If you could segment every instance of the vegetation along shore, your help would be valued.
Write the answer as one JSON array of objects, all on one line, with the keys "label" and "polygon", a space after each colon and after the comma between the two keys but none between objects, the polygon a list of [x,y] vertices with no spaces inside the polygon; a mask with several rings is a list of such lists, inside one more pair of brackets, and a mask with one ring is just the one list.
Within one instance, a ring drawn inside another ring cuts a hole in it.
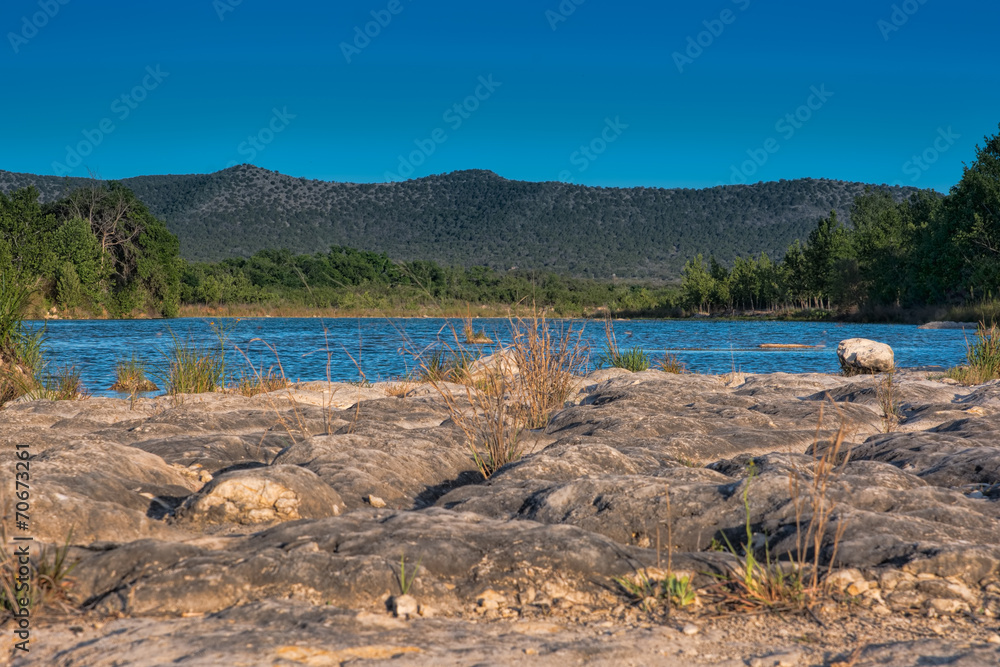
[{"label": "vegetation along shore", "polygon": [[[504,253],[482,255],[491,265],[443,264],[431,259],[397,260],[382,252],[338,246],[306,255],[283,249],[268,249],[212,262],[189,261],[181,257],[182,242],[122,183],[74,181],[66,195],[46,201],[33,185],[0,196],[0,266],[6,267],[4,279],[29,286],[28,314],[32,317],[123,317],[195,315],[273,316],[508,315],[515,304],[530,302],[556,316],[675,317],[706,315],[919,322],[933,319],[994,321],[1000,308],[995,291],[1000,282],[1000,228],[997,183],[1000,178],[1000,135],[988,136],[950,194],[871,187],[819,221],[784,251],[734,256],[726,262],[708,252],[693,254],[680,268],[658,270],[656,279],[585,277],[581,271],[496,266]],[[721,256],[732,251],[728,246],[717,246]]]}]

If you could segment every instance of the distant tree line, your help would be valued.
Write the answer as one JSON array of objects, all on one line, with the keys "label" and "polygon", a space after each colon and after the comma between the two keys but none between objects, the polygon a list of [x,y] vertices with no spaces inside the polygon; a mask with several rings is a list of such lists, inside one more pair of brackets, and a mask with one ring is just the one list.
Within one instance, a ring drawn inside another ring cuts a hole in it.
[{"label": "distant tree line", "polygon": [[431,261],[394,262],[387,255],[335,245],[326,253],[296,255],[287,250],[263,250],[247,258],[234,258],[215,263],[193,263],[185,265],[180,283],[183,302],[222,305],[279,302],[309,307],[359,309],[404,309],[461,303],[477,305],[525,303],[572,313],[589,308],[607,307],[615,311],[646,312],[667,304],[679,304],[679,290],[669,287],[655,287],[567,277],[550,272],[517,270],[498,272],[486,267],[447,267]]},{"label": "distant tree line", "polygon": [[7,195],[0,193],[0,269],[4,281],[17,281],[37,285],[47,299],[65,308],[83,308],[90,312],[107,311],[111,316],[124,317],[140,309],[170,317],[176,314],[180,303],[180,274],[183,263],[179,256],[179,242],[131,191],[119,184],[111,183],[79,188],[64,198],[43,205],[39,203],[39,192],[32,186]]},{"label": "distant tree line", "polygon": [[850,211],[851,226],[842,225],[835,211],[820,220],[804,243],[793,242],[780,262],[765,256],[736,259],[729,268],[699,255],[685,264],[682,281],[683,303],[689,308],[703,310],[768,310],[811,307],[846,310],[856,307],[888,305],[904,307],[992,300],[1000,296],[1000,134],[989,137],[977,149],[975,162],[965,168],[961,180],[944,198],[925,191],[916,193],[899,203],[886,191],[873,188],[855,199]]},{"label": "distant tree line", "polygon": [[766,252],[752,257],[738,256],[727,264],[699,254],[685,263],[680,288],[574,277],[552,271],[498,270],[484,266],[450,266],[427,260],[395,261],[386,254],[336,245],[316,254],[295,254],[289,250],[261,250],[249,256],[209,263],[189,263],[180,258],[178,238],[122,183],[87,182],[60,199],[40,204],[38,191],[31,186],[0,197],[0,278],[32,283],[48,305],[123,318],[141,313],[175,316],[181,304],[291,304],[307,307],[403,311],[437,305],[533,303],[567,315],[601,308],[620,315],[663,315],[694,311],[732,311],[818,308],[841,311],[880,305],[903,307],[931,304],[956,304],[997,298],[1000,287],[1000,134],[988,138],[947,197],[921,190],[898,202],[895,191],[869,187],[849,208],[851,225],[843,225],[836,211],[820,219],[804,241],[794,240],[779,261]]}]

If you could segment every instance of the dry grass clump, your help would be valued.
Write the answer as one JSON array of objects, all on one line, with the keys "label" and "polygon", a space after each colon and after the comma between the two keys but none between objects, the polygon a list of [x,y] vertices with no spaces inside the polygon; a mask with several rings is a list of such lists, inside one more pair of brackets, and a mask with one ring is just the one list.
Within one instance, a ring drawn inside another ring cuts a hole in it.
[{"label": "dry grass clump", "polygon": [[383,386],[383,390],[388,397],[404,398],[421,383],[404,378],[399,379],[387,382]]},{"label": "dry grass clump", "polygon": [[463,318],[463,335],[465,344],[476,345],[489,345],[494,342],[486,335],[485,331],[475,331],[473,327],[473,321],[470,314]]},{"label": "dry grass clump", "polygon": [[281,372],[271,368],[264,372],[253,368],[251,373],[242,372],[232,390],[245,397],[251,397],[287,388],[290,384]]},{"label": "dry grass clump", "polygon": [[213,392],[224,387],[225,381],[224,350],[201,347],[190,340],[185,341],[178,338],[171,331],[171,345],[164,351],[165,366],[162,372],[162,378],[167,394],[174,395],[180,394]]},{"label": "dry grass clump", "polygon": [[134,353],[129,357],[124,357],[117,360],[115,364],[116,381],[110,388],[111,390],[134,394],[158,390],[157,385],[147,378],[145,362]]},{"label": "dry grass clump", "polygon": [[478,356],[469,351],[460,348],[456,350],[442,349],[435,350],[423,359],[419,359],[419,370],[417,376],[418,381],[432,384],[445,382],[462,383],[470,382],[471,377],[470,368]]},{"label": "dry grass clump", "polygon": [[1000,378],[1000,327],[995,323],[991,323],[988,327],[984,322],[980,322],[975,333],[975,338],[971,343],[967,343],[966,365],[950,369],[946,376],[968,385],[981,384],[988,381]]},{"label": "dry grass clump", "polygon": [[743,491],[746,521],[745,526],[745,540],[737,548],[723,535],[727,551],[736,558],[737,566],[719,579],[712,592],[717,602],[729,609],[747,611],[764,609],[775,610],[804,610],[831,596],[832,592],[827,582],[834,569],[840,543],[847,522],[834,516],[834,504],[827,495],[849,459],[849,451],[844,450],[845,430],[842,425],[830,444],[820,453],[818,432],[813,450],[815,457],[810,474],[795,468],[789,474],[789,493],[795,514],[795,547],[781,558],[771,553],[765,539],[763,559],[758,558],[750,516],[750,489],[757,473],[752,461]]},{"label": "dry grass clump", "polygon": [[58,367],[54,372],[46,372],[39,374],[33,388],[24,394],[32,399],[41,399],[67,401],[80,400],[89,397],[89,393],[83,386],[81,380],[81,370],[73,364]]},{"label": "dry grass clump", "polygon": [[485,480],[505,464],[521,459],[524,447],[519,435],[528,427],[528,414],[514,396],[516,386],[509,358],[505,355],[500,355],[495,363],[484,369],[474,384],[463,384],[463,393],[457,396],[443,386],[442,380],[432,379],[428,380],[439,392],[446,404],[454,422],[464,433],[475,463]]},{"label": "dry grass clump", "polygon": [[[576,373],[587,367],[587,352],[581,341],[581,333],[568,328],[555,331],[543,316],[535,316],[510,319],[512,341],[509,347],[497,350],[493,355],[480,359],[461,348],[447,355],[436,353],[421,363],[420,379],[432,384],[444,399],[454,422],[464,433],[474,461],[485,479],[503,466],[521,458],[525,450],[520,435],[527,429],[544,427],[555,410],[562,408],[572,389]],[[454,394],[444,383],[458,381],[464,388]]]},{"label": "dry grass clump", "polygon": [[605,349],[598,359],[598,365],[624,369],[633,372],[641,372],[647,370],[651,367],[651,361],[649,356],[640,346],[634,346],[623,350],[619,347],[614,327],[610,319],[605,319]]},{"label": "dry grass clump", "polygon": [[888,372],[878,380],[875,387],[877,400],[882,411],[881,425],[883,433],[890,433],[896,430],[903,418],[900,402],[898,398],[897,386],[894,381],[894,372]]},{"label": "dry grass clump", "polygon": [[659,361],[657,367],[660,371],[673,374],[683,374],[688,372],[685,366],[675,354],[664,352],[664,356]]},{"label": "dry grass clump", "polygon": [[[68,590],[72,585],[70,575],[76,565],[68,562],[69,545],[72,539],[71,532],[63,546],[53,548],[44,546],[38,552],[38,542],[15,541],[9,536],[6,523],[11,514],[10,498],[5,497],[3,503],[4,515],[0,520],[0,618],[12,618],[26,610],[33,616],[44,608],[65,612],[73,610],[68,601]],[[17,547],[28,546],[30,559],[27,565],[19,561]]]},{"label": "dry grass clump", "polygon": [[508,351],[511,363],[518,373],[516,397],[527,412],[527,428],[545,428],[553,411],[563,408],[572,390],[577,377],[585,371],[589,357],[588,350],[582,340],[582,329],[574,331],[571,327],[555,330],[544,317],[536,314],[526,319],[511,319],[512,343]]}]

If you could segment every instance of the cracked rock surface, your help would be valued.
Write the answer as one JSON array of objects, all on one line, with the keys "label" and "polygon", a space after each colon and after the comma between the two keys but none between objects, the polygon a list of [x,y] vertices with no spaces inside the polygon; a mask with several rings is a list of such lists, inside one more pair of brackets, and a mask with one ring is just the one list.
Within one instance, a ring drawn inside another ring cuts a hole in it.
[{"label": "cracked rock surface", "polygon": [[[424,385],[403,398],[388,397],[383,389],[312,383],[251,398],[217,394],[138,400],[12,403],[0,412],[3,463],[12,467],[14,444],[30,445],[35,540],[60,545],[71,535],[73,616],[41,618],[31,653],[13,658],[16,665],[323,665],[596,664],[851,665],[998,664],[1000,646],[1000,382],[969,388],[935,381],[926,372],[899,370],[895,380],[903,419],[895,433],[883,433],[875,376],[851,377],[816,374],[749,375],[739,384],[711,376],[600,371],[576,383],[579,391],[544,429],[523,434],[527,455],[483,481],[443,399]],[[835,557],[845,604],[827,604],[810,614],[717,615],[706,605],[652,615],[628,599],[615,579],[664,567],[669,539],[671,565],[705,588],[737,561],[718,545],[744,542],[749,520],[758,556],[792,553],[818,499],[832,507],[830,524],[820,540],[821,561]],[[418,610],[397,619],[391,611],[405,581]],[[835,473],[820,490],[821,457],[839,442]]]}]

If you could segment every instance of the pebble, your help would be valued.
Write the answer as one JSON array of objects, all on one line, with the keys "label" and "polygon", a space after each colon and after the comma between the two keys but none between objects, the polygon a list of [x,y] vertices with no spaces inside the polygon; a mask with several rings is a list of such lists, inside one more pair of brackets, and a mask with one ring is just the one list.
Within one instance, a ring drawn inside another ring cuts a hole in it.
[{"label": "pebble", "polygon": [[394,615],[400,618],[409,618],[417,615],[419,605],[414,597],[409,595],[394,596],[392,604]]},{"label": "pebble", "polygon": [[989,636],[986,641],[991,644],[1000,644],[1000,634],[993,633]]},{"label": "pebble", "polygon": [[368,501],[371,506],[375,508],[382,508],[386,507],[385,501],[381,498],[377,496],[373,495],[368,495]]},{"label": "pebble", "polygon": [[750,660],[750,667],[795,667],[801,663],[803,658],[802,654],[798,651],[793,650],[769,655],[762,657],[756,657]]},{"label": "pebble", "polygon": [[688,623],[683,626],[682,630],[681,630],[683,634],[690,636],[696,635],[700,632],[700,628],[698,626],[691,623]]}]

